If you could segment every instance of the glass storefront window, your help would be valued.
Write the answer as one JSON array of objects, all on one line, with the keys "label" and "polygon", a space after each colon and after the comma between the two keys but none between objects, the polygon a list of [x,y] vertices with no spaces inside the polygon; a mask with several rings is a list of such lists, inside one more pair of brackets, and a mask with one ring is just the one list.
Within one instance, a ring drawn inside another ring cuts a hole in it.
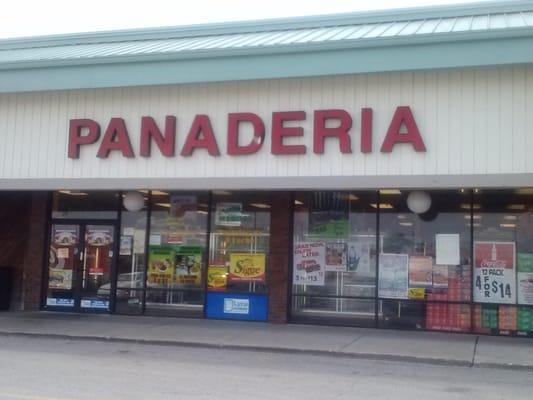
[{"label": "glass storefront window", "polygon": [[529,335],[533,333],[533,189],[529,188],[511,190],[476,190],[474,194],[474,279],[473,286],[475,306],[474,313],[474,324],[476,332],[483,333]]},{"label": "glass storefront window", "polygon": [[144,295],[145,283],[145,274],[147,257],[145,251],[147,220],[147,207],[148,191],[141,192],[145,200],[145,204],[141,210],[133,212],[126,210],[123,206],[121,217],[120,237],[117,270],[116,299],[116,311],[119,313],[130,314],[138,314],[142,313],[142,304]]},{"label": "glass storefront window", "polygon": [[151,198],[151,213],[148,258],[146,305],[146,313],[186,315],[188,316],[203,315],[203,299],[205,276],[205,265],[207,245],[208,194],[204,192],[172,192],[152,191]]},{"label": "glass storefront window", "polygon": [[375,320],[376,266],[376,211],[375,207],[377,196],[375,192],[322,192],[299,192],[295,196],[294,229],[293,284],[292,320],[321,320],[326,322],[355,325],[374,325]]},{"label": "glass storefront window", "polygon": [[214,292],[263,293],[267,291],[266,271],[268,263],[270,232],[270,210],[271,206],[268,194],[259,192],[248,193],[239,192],[214,191],[212,202],[209,265],[207,282],[208,290]]},{"label": "glass storefront window", "polygon": [[471,293],[471,236],[470,232],[471,210],[471,192],[464,190],[441,190],[424,192],[401,190],[381,190],[379,208],[380,250],[379,258],[378,313],[380,326],[389,327],[451,331],[471,331],[470,309]]}]

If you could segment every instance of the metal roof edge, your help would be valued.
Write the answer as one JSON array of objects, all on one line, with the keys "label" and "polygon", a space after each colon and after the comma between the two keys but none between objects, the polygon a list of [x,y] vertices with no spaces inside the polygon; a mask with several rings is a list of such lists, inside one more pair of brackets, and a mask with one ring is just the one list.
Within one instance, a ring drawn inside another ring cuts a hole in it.
[{"label": "metal roof edge", "polygon": [[293,29],[298,29],[367,23],[389,22],[415,19],[438,18],[524,11],[533,11],[533,0],[517,0],[507,1],[497,0],[495,1],[481,1],[451,5],[443,5],[350,13],[332,14],[273,19],[227,22],[166,27],[134,29],[53,35],[7,39],[0,39],[0,50],[67,45],[145,40],[228,34]]},{"label": "metal roof edge", "polygon": [[161,60],[157,62],[142,60],[101,64],[88,64],[63,67],[59,66],[44,68],[3,70],[0,76],[0,93],[16,93],[61,90],[184,84],[265,79],[300,78],[319,76],[365,73],[431,70],[453,68],[488,67],[503,65],[533,64],[533,36],[513,37],[479,41],[424,43],[401,46],[346,48],[329,51],[329,57],[325,57],[323,51],[289,52],[275,54],[237,55],[205,59],[197,58],[178,60]]},{"label": "metal roof edge", "polygon": [[445,42],[453,43],[497,40],[504,39],[526,37],[533,38],[533,27],[522,27],[485,31],[451,32],[403,37],[399,36],[326,42],[255,47],[230,48],[226,49],[208,49],[201,51],[195,50],[184,52],[166,54],[162,53],[135,55],[107,56],[98,57],[65,59],[61,60],[23,61],[0,63],[0,71],[19,69],[38,69],[60,67],[67,68],[76,66],[147,62],[156,63],[162,61],[175,61],[193,59],[215,60],[220,58],[237,56],[241,57],[263,55],[269,55],[273,56],[290,52],[297,54],[307,52],[323,53],[338,50],[364,48],[375,48],[377,52],[384,47],[430,45]]}]

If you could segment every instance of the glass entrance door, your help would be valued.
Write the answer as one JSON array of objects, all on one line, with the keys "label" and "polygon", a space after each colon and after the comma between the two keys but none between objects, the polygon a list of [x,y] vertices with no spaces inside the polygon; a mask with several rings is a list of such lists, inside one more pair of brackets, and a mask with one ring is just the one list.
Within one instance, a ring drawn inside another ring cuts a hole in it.
[{"label": "glass entrance door", "polygon": [[46,302],[46,308],[91,311],[110,311],[111,286],[110,281],[114,257],[114,242],[115,228],[114,224],[98,223],[54,223],[51,228],[51,233],[48,266],[48,284]]}]

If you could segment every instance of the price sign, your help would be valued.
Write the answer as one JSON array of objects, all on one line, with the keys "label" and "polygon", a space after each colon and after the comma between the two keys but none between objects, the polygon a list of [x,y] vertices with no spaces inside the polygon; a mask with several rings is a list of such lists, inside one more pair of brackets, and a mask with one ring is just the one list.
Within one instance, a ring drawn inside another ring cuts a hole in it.
[{"label": "price sign", "polygon": [[515,246],[515,242],[474,242],[474,259],[475,263],[474,280],[474,301],[484,303],[490,303],[513,304],[516,302],[516,289]]},{"label": "price sign", "polygon": [[326,247],[324,242],[302,242],[294,245],[294,257],[293,280],[293,284],[303,284],[308,285],[323,286],[325,282],[325,259]]}]

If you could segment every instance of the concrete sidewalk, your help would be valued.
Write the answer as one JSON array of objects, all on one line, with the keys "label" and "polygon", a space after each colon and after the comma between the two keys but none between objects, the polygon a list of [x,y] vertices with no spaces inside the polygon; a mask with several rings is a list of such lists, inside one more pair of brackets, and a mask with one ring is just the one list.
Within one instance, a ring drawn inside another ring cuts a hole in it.
[{"label": "concrete sidewalk", "polygon": [[262,323],[170,318],[40,312],[9,312],[0,314],[0,334],[88,340],[125,341],[148,344],[204,347],[277,352],[289,352],[398,361],[409,361],[439,364],[484,367],[527,369],[533,370],[533,339],[482,336],[433,332],[421,332],[289,324],[277,325]]}]

